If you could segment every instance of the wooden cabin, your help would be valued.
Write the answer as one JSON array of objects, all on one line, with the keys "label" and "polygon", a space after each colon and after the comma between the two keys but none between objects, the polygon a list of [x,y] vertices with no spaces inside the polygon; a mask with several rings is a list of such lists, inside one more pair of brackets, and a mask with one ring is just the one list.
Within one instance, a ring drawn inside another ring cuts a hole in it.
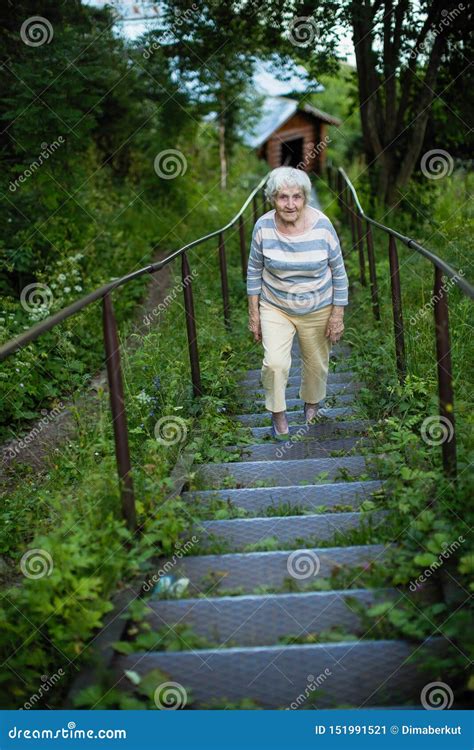
[{"label": "wooden cabin", "polygon": [[266,160],[272,169],[285,164],[309,172],[320,174],[324,167],[326,158],[327,146],[330,141],[329,125],[341,126],[341,120],[308,104],[298,105],[298,101],[281,96],[276,97],[266,97],[262,110],[262,115],[252,134],[245,135],[246,144],[256,149],[258,156]]}]

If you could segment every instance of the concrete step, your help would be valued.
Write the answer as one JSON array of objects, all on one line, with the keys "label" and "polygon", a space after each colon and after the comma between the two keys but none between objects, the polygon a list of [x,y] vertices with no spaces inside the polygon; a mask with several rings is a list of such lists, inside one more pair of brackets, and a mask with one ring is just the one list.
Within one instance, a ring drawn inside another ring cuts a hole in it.
[{"label": "concrete step", "polygon": [[[337,408],[343,405],[353,403],[355,399],[355,394],[351,393],[341,393],[326,397],[321,403],[321,408],[328,408],[326,404],[330,399],[331,403],[331,407]],[[255,400],[247,400],[240,403],[242,410],[246,408],[250,411],[265,412],[269,415],[271,413],[265,408],[265,399],[257,399]],[[286,397],[286,406],[288,411],[302,410],[303,402],[299,397],[295,398]]]},{"label": "concrete step", "polygon": [[[253,427],[258,426],[265,426],[267,422],[271,425],[271,416],[269,412],[261,412],[259,413],[232,415],[234,419],[247,426]],[[321,409],[321,419],[333,419],[346,418],[356,414],[356,410],[350,406],[327,408],[325,407]],[[289,412],[288,419],[288,424],[305,424],[304,412],[302,409]]]},{"label": "concrete step", "polygon": [[356,509],[363,500],[371,498],[374,493],[382,493],[384,486],[384,482],[379,480],[312,484],[300,486],[294,485],[280,487],[194,491],[182,492],[182,499],[189,502],[196,501],[202,506],[218,499],[224,500],[236,507],[257,513],[282,504],[309,510],[320,507],[325,507],[329,508],[340,505],[349,505]]},{"label": "concrete step", "polygon": [[195,480],[198,485],[195,489],[218,489],[224,484],[231,482],[235,483],[236,488],[254,486],[259,482],[268,482],[276,486],[285,486],[297,484],[303,481],[317,483],[316,477],[323,472],[327,473],[325,480],[331,479],[336,480],[341,470],[346,469],[354,478],[364,473],[373,474],[373,470],[369,468],[367,461],[373,457],[373,453],[366,456],[348,456],[329,458],[306,459],[281,461],[247,461],[232,463],[218,463],[201,465],[197,470]]},{"label": "concrete step", "polygon": [[[356,373],[349,369],[340,369],[337,371],[329,371],[327,381],[328,384],[339,382],[347,382],[356,377]],[[256,385],[260,384],[261,368],[248,370],[239,382],[244,386],[251,385]],[[301,365],[297,362],[293,362],[289,372],[289,376],[288,385],[294,385],[300,382],[301,370]]]},{"label": "concrete step", "polygon": [[224,703],[249,698],[265,709],[299,708],[307,697],[309,706],[320,709],[339,706],[359,708],[368,706],[420,701],[418,696],[430,677],[410,658],[413,653],[436,655],[444,654],[450,647],[444,639],[426,640],[422,645],[390,640],[329,643],[314,645],[244,647],[178,652],[139,652],[118,658],[115,663],[115,675],[119,686],[129,687],[123,670],[131,670],[143,675],[157,668],[166,674],[169,680],[178,682],[184,691],[190,691],[193,697],[193,707],[201,708],[217,697]]},{"label": "concrete step", "polygon": [[[190,596],[197,597],[200,593],[209,596],[219,596],[220,592],[253,593],[258,586],[266,586],[279,590],[289,578],[293,585],[303,589],[315,578],[308,577],[299,579],[291,575],[294,550],[282,550],[270,552],[238,553],[215,555],[200,555],[183,557],[178,562],[159,559],[155,561],[157,570],[168,570],[171,563],[174,576],[190,578],[189,591]],[[317,560],[318,577],[329,577],[332,571],[383,561],[386,549],[385,545],[356,545],[348,547],[314,548],[300,551],[299,559]]]},{"label": "concrete step", "polygon": [[373,447],[373,441],[365,437],[354,436],[325,441],[307,440],[289,440],[288,443],[279,444],[275,441],[265,444],[256,444],[243,446],[229,446],[224,449],[233,453],[240,450],[240,459],[248,461],[286,460],[295,459],[330,457],[331,451],[348,451]]},{"label": "concrete step", "polygon": [[244,551],[248,545],[257,544],[268,538],[274,538],[283,549],[298,542],[306,546],[311,543],[318,547],[320,543],[332,541],[336,533],[343,534],[370,522],[370,528],[374,530],[383,523],[387,515],[386,511],[378,511],[363,513],[357,512],[326,513],[310,515],[290,515],[269,517],[200,521],[193,528],[192,535],[198,538],[199,549],[204,553],[218,542],[224,542],[229,552]]},{"label": "concrete step", "polygon": [[[359,391],[362,386],[360,382],[344,381],[333,383],[327,383],[327,389],[326,398],[337,394],[356,393]],[[258,387],[246,389],[244,395],[243,400],[258,399],[262,400],[265,396],[264,390],[262,386]],[[299,384],[287,386],[285,395],[287,399],[292,398],[299,398]]]},{"label": "concrete step", "polygon": [[[290,441],[310,439],[314,438],[323,439],[330,437],[344,436],[348,434],[366,434],[369,427],[376,424],[375,420],[363,419],[352,419],[348,420],[327,421],[323,420],[311,425],[301,424],[289,424]],[[254,438],[260,439],[269,438],[268,442],[273,444],[280,445],[271,435],[271,427],[267,426],[253,427],[249,430]],[[288,441],[282,442],[282,446],[286,445]]]},{"label": "concrete step", "polygon": [[381,600],[395,599],[402,596],[394,589],[350,589],[337,591],[266,595],[251,595],[213,599],[198,598],[175,600],[160,600],[152,599],[147,602],[148,609],[145,619],[153,629],[158,630],[165,627],[173,628],[182,623],[190,625],[197,634],[219,647],[275,645],[283,636],[305,636],[336,628],[362,636],[363,630],[354,603],[366,608]]}]

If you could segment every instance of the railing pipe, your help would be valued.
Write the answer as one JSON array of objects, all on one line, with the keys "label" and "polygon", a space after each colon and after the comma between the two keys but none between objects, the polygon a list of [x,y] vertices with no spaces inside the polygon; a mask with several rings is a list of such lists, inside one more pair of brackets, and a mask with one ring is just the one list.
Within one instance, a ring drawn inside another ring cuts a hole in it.
[{"label": "railing pipe", "polygon": [[194,397],[198,397],[202,395],[202,390],[200,374],[200,366],[197,342],[196,325],[194,310],[193,294],[190,268],[187,253],[183,253],[181,257],[182,259],[182,277],[184,301],[186,324],[192,384]]},{"label": "railing pipe", "polygon": [[355,218],[357,233],[357,242],[359,262],[360,274],[360,279],[361,285],[365,287],[367,284],[366,279],[365,266],[364,245],[364,241],[362,225],[362,221],[360,215],[357,210],[355,213]]},{"label": "railing pipe", "polygon": [[449,476],[455,477],[457,469],[455,420],[454,415],[454,398],[452,382],[452,371],[447,292],[442,283],[442,272],[435,267],[433,296],[435,301],[434,308],[438,384],[440,417],[441,421],[441,430],[445,437],[442,442],[442,451],[444,472]]},{"label": "railing pipe", "polygon": [[116,458],[120,487],[122,510],[122,514],[129,529],[133,531],[136,529],[136,514],[130,455],[128,439],[128,432],[121,367],[119,343],[115,316],[110,294],[106,294],[103,298],[103,327],[110,400],[114,437]]},{"label": "railing pipe", "polygon": [[245,228],[244,219],[241,215],[239,218],[239,236],[240,250],[242,273],[242,277],[244,282],[246,282],[247,276],[247,269],[248,257],[246,244],[245,233]]},{"label": "railing pipe", "polygon": [[395,237],[389,236],[389,256],[391,288],[394,330],[396,361],[398,374],[400,382],[403,383],[406,378],[406,362],[405,349],[402,304],[399,264]]},{"label": "railing pipe", "polygon": [[225,248],[224,234],[222,231],[219,236],[219,245],[218,249],[219,253],[219,264],[220,268],[221,284],[223,304],[224,320],[226,328],[230,330],[230,311],[229,292],[228,283],[227,268]]},{"label": "railing pipe", "polygon": [[380,322],[380,311],[378,294],[378,290],[375,260],[373,242],[372,230],[369,222],[366,221],[366,235],[367,251],[369,268],[370,286],[373,312],[376,320]]}]

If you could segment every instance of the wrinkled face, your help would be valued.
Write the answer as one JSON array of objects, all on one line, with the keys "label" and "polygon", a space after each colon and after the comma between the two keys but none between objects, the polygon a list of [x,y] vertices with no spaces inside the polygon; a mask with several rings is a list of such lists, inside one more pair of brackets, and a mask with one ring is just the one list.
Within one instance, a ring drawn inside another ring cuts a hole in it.
[{"label": "wrinkled face", "polygon": [[295,223],[302,214],[305,204],[305,197],[303,189],[295,186],[288,186],[284,185],[279,191],[275,197],[274,201],[275,209],[280,219],[284,222]]}]

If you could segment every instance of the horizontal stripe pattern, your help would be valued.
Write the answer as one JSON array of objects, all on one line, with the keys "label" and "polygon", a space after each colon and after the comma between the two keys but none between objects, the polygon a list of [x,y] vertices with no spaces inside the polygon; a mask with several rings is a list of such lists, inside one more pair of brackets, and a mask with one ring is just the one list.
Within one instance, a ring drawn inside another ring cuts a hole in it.
[{"label": "horizontal stripe pattern", "polygon": [[258,219],[253,230],[247,272],[247,295],[257,295],[290,314],[305,314],[329,305],[344,306],[348,304],[348,279],[337,234],[326,214],[310,206],[315,218],[310,229],[302,235],[287,238],[278,232],[275,222],[275,210],[270,210]]}]

